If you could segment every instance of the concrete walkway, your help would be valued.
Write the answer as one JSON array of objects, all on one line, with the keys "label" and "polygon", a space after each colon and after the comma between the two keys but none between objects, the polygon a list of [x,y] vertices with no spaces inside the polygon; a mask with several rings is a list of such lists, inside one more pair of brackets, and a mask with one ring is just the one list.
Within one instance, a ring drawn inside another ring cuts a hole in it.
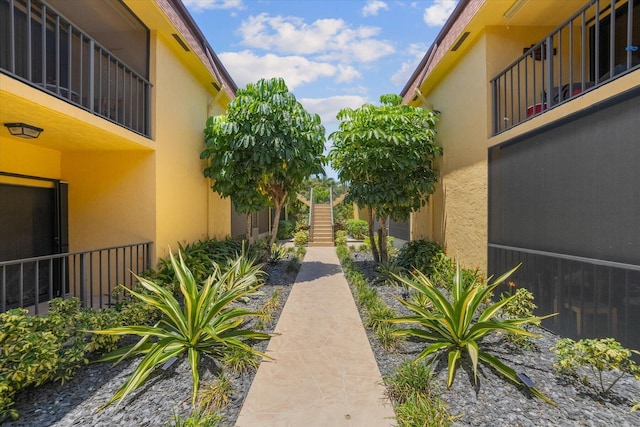
[{"label": "concrete walkway", "polygon": [[386,427],[395,425],[395,415],[389,402],[385,398],[380,374],[352,296],[333,247],[310,247],[274,332],[281,334],[271,339],[266,351],[275,361],[264,360],[261,364],[236,422],[236,427]]}]

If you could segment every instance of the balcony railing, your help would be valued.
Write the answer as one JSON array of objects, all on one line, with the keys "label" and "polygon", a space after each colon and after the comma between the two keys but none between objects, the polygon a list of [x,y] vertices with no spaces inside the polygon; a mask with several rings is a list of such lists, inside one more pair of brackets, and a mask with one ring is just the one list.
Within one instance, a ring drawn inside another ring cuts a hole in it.
[{"label": "balcony railing", "polygon": [[149,136],[150,123],[150,97],[151,85],[147,79],[135,72],[92,38],[49,6],[37,0],[0,0],[0,70],[31,85],[144,136]]},{"label": "balcony railing", "polygon": [[86,251],[51,255],[0,262],[0,312],[17,307],[30,308],[34,315],[46,310],[45,302],[53,298],[75,296],[79,298],[84,307],[101,308],[112,304],[112,293],[117,285],[123,285],[130,288],[136,283],[135,275],[150,269],[151,241],[134,244]]},{"label": "balcony railing", "polygon": [[640,31],[640,0],[591,0],[585,6],[537,44],[525,49],[522,56],[491,80],[494,124],[493,133],[498,134],[607,82],[614,78],[640,67],[640,53],[637,39]]}]

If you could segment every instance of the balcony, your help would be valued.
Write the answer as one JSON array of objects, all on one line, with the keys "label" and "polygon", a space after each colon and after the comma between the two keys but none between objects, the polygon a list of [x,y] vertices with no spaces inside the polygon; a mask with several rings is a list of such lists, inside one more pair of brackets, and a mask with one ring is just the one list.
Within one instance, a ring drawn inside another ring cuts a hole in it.
[{"label": "balcony", "polygon": [[522,56],[491,80],[493,119],[493,134],[496,135],[604,84],[618,77],[640,68],[640,0],[592,0],[537,44],[524,48]]},{"label": "balcony", "polygon": [[[0,0],[0,71],[63,100],[139,134],[149,137],[150,133],[150,97],[151,85],[145,76],[148,72],[148,31],[119,1],[93,2],[69,2],[54,0],[44,3],[37,0]],[[64,14],[76,17],[76,24],[49,5],[65,9]],[[120,57],[102,45],[98,40],[105,44],[116,46]],[[80,25],[90,29],[93,36],[81,29]],[[128,58],[127,63],[122,58]]]}]

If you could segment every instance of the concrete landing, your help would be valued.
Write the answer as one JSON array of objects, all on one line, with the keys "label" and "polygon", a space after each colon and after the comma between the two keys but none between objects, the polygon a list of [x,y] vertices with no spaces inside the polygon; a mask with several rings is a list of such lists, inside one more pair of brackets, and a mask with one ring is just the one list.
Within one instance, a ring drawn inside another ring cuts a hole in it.
[{"label": "concrete landing", "polygon": [[236,427],[386,427],[395,425],[395,415],[390,403],[385,398],[380,374],[352,296],[335,252],[335,248],[309,247],[298,276],[275,329],[279,335],[272,338],[266,352],[275,359],[262,361],[236,423]]}]

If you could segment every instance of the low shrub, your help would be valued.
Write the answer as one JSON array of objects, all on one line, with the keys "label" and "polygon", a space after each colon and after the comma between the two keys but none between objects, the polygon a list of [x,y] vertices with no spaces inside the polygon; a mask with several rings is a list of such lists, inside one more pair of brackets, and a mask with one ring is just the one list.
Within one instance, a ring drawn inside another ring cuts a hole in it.
[{"label": "low shrub", "polygon": [[63,300],[58,298],[49,302],[50,309],[46,316],[33,316],[23,309],[13,309],[0,314],[0,422],[9,419],[16,419],[20,416],[14,408],[13,399],[17,391],[33,386],[37,386],[50,381],[59,381],[63,383],[71,378],[81,365],[88,362],[87,353],[111,350],[116,346],[119,337],[93,337],[86,333],[87,329],[115,327],[121,323],[121,316],[114,308],[97,311],[80,308],[80,301],[76,298]]},{"label": "low shrub", "polygon": [[346,221],[345,228],[349,235],[356,239],[364,239],[368,232],[368,222],[365,220],[353,219],[349,219]]},{"label": "low shrub", "polygon": [[278,240],[284,240],[292,238],[296,227],[296,222],[289,220],[281,220],[279,223],[277,237]]},{"label": "low shrub", "polygon": [[[586,367],[591,371],[592,379],[596,378],[600,393],[607,394],[617,382],[626,374],[631,374],[640,380],[640,367],[631,358],[633,353],[640,354],[640,352],[623,347],[619,342],[612,338],[596,339],[582,339],[577,342],[569,338],[559,339],[554,348],[556,355],[556,362],[554,366],[559,373],[567,375],[577,375],[577,368]],[[604,372],[612,372],[616,378],[609,384],[605,384]],[[590,383],[589,378],[584,377],[585,383]]]},{"label": "low shrub", "polygon": [[344,230],[337,230],[339,231],[335,231],[335,236],[334,240],[336,246],[346,246],[347,242],[347,238],[346,231]]},{"label": "low shrub", "polygon": [[[501,296],[501,300],[503,300],[513,296],[507,304],[502,308],[502,312],[506,317],[511,319],[518,318],[526,318],[534,316],[534,312],[537,307],[534,302],[534,295],[528,290],[524,288],[520,288],[512,293],[503,293]],[[533,344],[530,337],[522,335],[515,334],[508,332],[506,335],[506,340],[519,347],[529,349],[533,346]],[[515,286],[514,282],[509,282],[509,286]]]},{"label": "low shrub", "polygon": [[309,236],[309,232],[306,230],[300,230],[295,233],[294,238],[294,245],[297,246],[302,246],[307,244],[308,242]]},{"label": "low shrub", "polygon": [[424,274],[429,277],[434,273],[433,263],[440,255],[445,253],[443,246],[438,243],[425,240],[414,240],[409,242],[400,249],[397,257],[397,261],[400,266],[408,270],[416,269],[420,271]]}]

